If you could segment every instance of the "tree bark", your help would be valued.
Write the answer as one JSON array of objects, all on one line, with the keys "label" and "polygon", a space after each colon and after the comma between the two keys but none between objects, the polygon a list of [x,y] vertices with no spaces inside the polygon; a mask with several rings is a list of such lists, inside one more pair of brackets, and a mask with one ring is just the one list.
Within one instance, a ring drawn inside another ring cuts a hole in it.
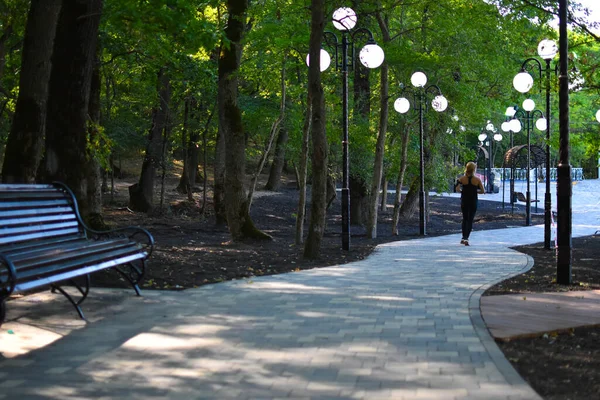
[{"label": "tree bark", "polygon": [[225,141],[226,148],[225,157],[225,208],[228,227],[233,241],[240,241],[248,238],[261,239],[270,239],[270,236],[256,228],[249,214],[249,203],[244,184],[245,180],[245,133],[243,128],[241,112],[238,106],[238,74],[242,50],[241,42],[245,29],[246,14],[248,6],[248,0],[227,0],[228,15],[227,26],[224,33],[229,43],[223,45],[219,59],[218,76],[218,94],[219,122]]},{"label": "tree bark", "polygon": [[[369,185],[360,175],[350,171],[349,181],[350,191],[350,224],[363,227],[368,223],[369,201]],[[360,63],[356,63],[354,69],[354,84],[353,88],[354,106],[354,119],[363,121],[366,126],[370,118],[371,104],[370,69],[364,66]]]},{"label": "tree bark", "polygon": [[295,244],[300,246],[304,241],[304,223],[306,212],[306,191],[307,177],[308,155],[308,150],[311,127],[312,119],[312,100],[310,90],[307,96],[307,105],[304,123],[302,133],[302,142],[300,160],[300,165],[297,171],[297,182],[299,190],[299,194],[298,209],[296,219],[296,227]]},{"label": "tree bark", "polygon": [[[87,206],[83,209],[85,209],[86,220],[89,226],[95,229],[102,230],[107,229],[102,213],[102,181],[101,166],[98,157],[92,153],[88,159],[87,166],[88,170],[87,175],[88,180],[86,197]],[[95,143],[101,142],[98,137],[100,134],[99,128],[101,123],[101,104],[100,100],[101,94],[100,61],[100,52],[97,48],[92,76],[90,92],[89,113],[91,123],[89,128],[90,142]]]},{"label": "tree bark", "polygon": [[4,183],[25,183],[34,182],[42,155],[42,150],[46,124],[46,116],[49,81],[51,70],[51,60],[58,17],[63,0],[32,0],[28,15],[23,47],[19,88],[19,93],[10,133],[8,137],[2,171],[2,179]]},{"label": "tree bark", "polygon": [[190,167],[191,139],[187,138],[191,136],[189,125],[191,102],[191,98],[187,97],[184,102],[184,111],[182,135],[182,143],[181,141],[183,156],[183,164],[182,173],[178,185],[176,189],[179,193],[191,195],[193,183],[190,178]]},{"label": "tree bark", "polygon": [[400,208],[400,218],[405,219],[409,219],[413,216],[416,211],[418,207],[419,193],[419,187],[420,185],[418,176],[413,179],[405,199]]},{"label": "tree bark", "polygon": [[279,189],[281,182],[281,177],[285,163],[286,148],[289,137],[288,131],[286,127],[281,127],[276,143],[275,152],[269,173],[269,177],[264,189],[270,191],[276,191]]},{"label": "tree bark", "polygon": [[400,168],[398,173],[398,177],[396,185],[396,190],[394,202],[394,208],[392,222],[392,235],[398,235],[398,223],[400,214],[401,202],[401,193],[404,181],[405,173],[407,166],[407,161],[409,134],[410,131],[406,125],[402,131],[401,148],[401,153]]},{"label": "tree bark", "polygon": [[320,54],[321,44],[324,28],[324,0],[311,0],[311,29],[309,51],[311,60],[316,60],[309,66],[309,96],[312,101],[312,141],[313,145],[312,162],[312,186],[310,222],[307,238],[304,249],[304,257],[308,259],[315,259],[319,257],[325,227],[326,217],[328,158],[328,147],[326,135],[326,122],[323,87],[321,82],[320,61]]},{"label": "tree bark", "polygon": [[386,210],[387,203],[388,199],[388,186],[389,182],[386,170],[384,170],[384,175],[382,179],[382,184],[380,206],[380,211],[384,213]]},{"label": "tree bark", "polygon": [[[225,199],[225,141],[224,134],[221,127],[218,127],[217,138],[215,148],[215,155],[213,168],[214,172],[213,207],[214,205],[215,219],[215,226],[222,226],[226,224]],[[219,119],[226,117],[220,114],[222,114],[219,108]]]},{"label": "tree bark", "polygon": [[171,93],[171,89],[170,80],[164,68],[158,72],[158,83],[159,105],[153,111],[152,125],[149,132],[144,160],[142,166],[139,182],[129,187],[130,200],[129,203],[129,208],[135,211],[148,212],[152,210],[154,197],[154,189],[157,170],[161,163],[163,147],[163,132],[166,127]]},{"label": "tree bark", "polygon": [[350,193],[351,225],[364,226],[367,221],[368,205],[368,187],[366,182],[359,176],[353,175],[351,173],[349,180]]},{"label": "tree bark", "polygon": [[[367,237],[372,239],[377,237],[377,224],[379,195],[382,178],[386,136],[388,124],[389,110],[389,78],[388,80],[389,66],[385,60],[381,67],[380,78],[380,112],[378,136],[376,144],[373,176],[371,184],[369,201],[367,229]],[[379,13],[377,13],[377,19],[381,30],[383,34],[384,42],[388,42],[391,40],[388,28],[387,20]]]},{"label": "tree bark", "polygon": [[100,18],[102,9],[102,0],[64,0],[58,20],[52,60],[52,69],[50,77],[46,123],[45,161],[43,175],[46,181],[62,181],[72,189],[80,204],[80,210],[85,218],[93,208],[88,201],[88,192],[94,192],[97,180],[87,176],[94,167],[90,161],[94,158],[88,147],[90,93]]}]

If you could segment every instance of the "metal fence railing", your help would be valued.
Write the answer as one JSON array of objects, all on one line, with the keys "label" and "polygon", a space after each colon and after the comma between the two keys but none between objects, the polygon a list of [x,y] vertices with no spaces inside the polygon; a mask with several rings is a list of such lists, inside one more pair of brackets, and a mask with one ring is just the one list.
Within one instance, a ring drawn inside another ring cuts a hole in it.
[{"label": "metal fence railing", "polygon": [[[530,181],[545,181],[546,175],[545,168],[535,168],[530,170]],[[492,172],[496,179],[505,180],[510,180],[510,168],[492,168]],[[518,181],[526,181],[527,177],[527,169],[523,168],[514,168],[514,179]],[[583,168],[572,168],[571,180],[576,181],[584,180]],[[550,181],[556,181],[557,176],[557,172],[556,168],[550,168]],[[479,169],[478,172],[483,175],[487,174],[487,171],[483,169]]]}]

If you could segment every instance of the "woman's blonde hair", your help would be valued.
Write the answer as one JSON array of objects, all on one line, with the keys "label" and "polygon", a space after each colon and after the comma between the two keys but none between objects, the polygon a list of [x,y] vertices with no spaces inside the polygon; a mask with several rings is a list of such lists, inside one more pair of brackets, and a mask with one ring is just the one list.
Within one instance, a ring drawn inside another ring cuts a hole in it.
[{"label": "woman's blonde hair", "polygon": [[465,175],[469,176],[473,176],[475,172],[477,166],[476,165],[474,162],[469,162],[466,164],[465,171]]}]

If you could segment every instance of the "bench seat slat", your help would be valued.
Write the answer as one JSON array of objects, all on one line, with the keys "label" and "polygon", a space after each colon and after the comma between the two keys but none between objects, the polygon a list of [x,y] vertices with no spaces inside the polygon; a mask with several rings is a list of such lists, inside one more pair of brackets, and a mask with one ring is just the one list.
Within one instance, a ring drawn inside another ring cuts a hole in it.
[{"label": "bench seat slat", "polygon": [[24,251],[10,256],[11,262],[12,260],[18,270],[32,266],[45,264],[59,262],[65,259],[76,257],[81,257],[113,249],[117,249],[126,246],[136,245],[136,243],[126,239],[118,240],[94,241],[84,241],[76,243],[69,243],[58,246],[51,246],[44,248],[40,248],[34,251]]},{"label": "bench seat slat", "polygon": [[[121,257],[137,254],[144,258],[145,254],[134,243],[133,245],[108,252],[104,252],[95,254],[87,255],[84,257],[72,258],[57,261],[49,260],[52,262],[41,265],[35,265],[35,268],[27,268],[31,266],[25,266],[21,267],[17,265],[17,282],[22,282],[34,279],[36,280],[49,275],[55,275],[63,271],[76,271],[85,267],[103,263],[107,261],[117,259]],[[76,273],[72,276],[82,275]]]},{"label": "bench seat slat", "polygon": [[57,245],[59,246],[64,243],[78,241],[84,241],[89,240],[79,231],[72,235],[58,236],[52,236],[48,238],[18,243],[11,243],[0,246],[0,253],[6,254],[8,255],[15,254],[21,251],[33,251],[39,248],[43,248],[52,245]]},{"label": "bench seat slat", "polygon": [[119,258],[106,261],[74,270],[67,271],[62,273],[39,278],[35,280],[18,283],[15,287],[15,291],[24,291],[61,281],[88,274],[101,270],[113,267],[137,260],[147,257],[145,253],[137,253],[135,254],[127,255]]}]

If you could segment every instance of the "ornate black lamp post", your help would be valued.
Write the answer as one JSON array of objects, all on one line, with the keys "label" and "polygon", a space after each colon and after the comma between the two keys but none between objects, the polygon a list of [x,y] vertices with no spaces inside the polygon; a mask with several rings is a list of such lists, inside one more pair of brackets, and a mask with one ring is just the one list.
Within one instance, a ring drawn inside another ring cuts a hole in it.
[{"label": "ornate black lamp post", "polygon": [[[505,115],[507,119],[501,126],[502,131],[510,133],[509,148],[512,149],[514,145],[513,137],[513,133],[518,133],[521,129],[521,123],[516,119],[514,123],[512,119],[514,117],[517,110],[517,106],[512,106],[507,108]],[[510,171],[510,175],[509,179],[510,185],[509,189],[511,208],[511,213],[515,212],[514,211],[514,160],[511,159]],[[505,180],[503,175],[503,209],[504,207],[504,180]]]},{"label": "ornate black lamp post", "polygon": [[[441,89],[436,85],[433,84],[426,87],[427,77],[423,72],[417,71],[411,77],[411,82],[415,89],[411,90],[407,88],[403,88],[403,92],[409,92],[412,96],[414,107],[418,108],[419,116],[420,163],[420,181],[419,204],[420,236],[426,236],[426,215],[424,173],[424,144],[423,121],[424,104],[426,112],[428,96],[434,96],[431,102],[432,108],[438,112],[443,112],[448,107],[448,101],[442,94]],[[395,101],[394,106],[395,110],[402,114],[406,113],[410,108],[411,103],[407,97],[400,97]]]},{"label": "ornate black lamp post", "polygon": [[[350,201],[349,176],[349,148],[348,115],[348,71],[353,68],[355,56],[354,51],[354,38],[361,33],[368,36],[367,44],[360,50],[359,57],[362,64],[368,68],[377,68],[384,62],[384,52],[376,43],[371,32],[365,28],[358,28],[353,30],[357,21],[357,15],[351,8],[343,7],[334,11],[332,19],[334,27],[341,32],[341,42],[335,33],[326,31],[324,34],[325,44],[335,50],[334,59],[336,69],[342,73],[342,107],[343,111],[342,124],[343,177],[341,193],[342,213],[342,250],[350,250]],[[321,63],[320,68],[322,72],[328,68],[331,59],[325,50],[321,50]]]},{"label": "ornate black lamp post", "polygon": [[568,65],[568,32],[567,28],[568,10],[568,0],[559,0],[559,30],[560,34],[559,45],[560,60],[559,75],[559,125],[560,129],[559,142],[559,162],[557,168],[557,284],[570,284],[572,280],[571,268],[572,252],[572,211],[571,207],[572,193],[571,170],[569,151],[569,88]]},{"label": "ornate black lamp post", "polygon": [[[556,73],[556,68],[551,68],[550,64],[558,52],[557,44],[553,40],[544,39],[538,45],[538,54],[545,62],[545,69],[538,59],[534,58],[530,58],[524,61],[521,68],[521,72],[514,77],[513,84],[516,90],[522,93],[528,92],[531,88],[533,84],[533,79],[526,70],[528,65],[534,65],[537,69],[539,73],[540,81],[542,80],[542,73],[545,72],[546,115],[547,121],[551,120],[550,86],[551,80],[551,72],[553,69]],[[544,205],[545,205],[544,232],[544,247],[550,250],[551,234],[551,204],[550,181],[550,122],[546,130],[546,154],[545,167],[546,171],[545,188],[546,191]]]},{"label": "ornate black lamp post", "polygon": [[[478,137],[479,141],[483,144],[487,144],[489,153],[488,158],[488,165],[489,165],[487,177],[487,193],[493,193],[494,187],[492,176],[493,162],[493,154],[494,150],[493,141],[500,142],[502,139],[502,135],[497,132],[497,128],[488,120],[485,130],[482,130]],[[489,139],[486,143],[486,141],[489,137]]]},{"label": "ornate black lamp post", "polygon": [[532,128],[532,121],[537,116],[536,126],[538,130],[543,131],[547,129],[547,121],[544,117],[544,114],[539,110],[535,110],[535,105],[534,101],[530,99],[526,99],[523,103],[523,109],[517,110],[511,123],[513,123],[516,132],[520,131],[521,120],[524,120],[526,124],[527,142],[527,163],[526,167],[527,171],[526,176],[527,181],[526,204],[526,226],[531,226],[531,199],[530,186],[531,148],[530,137]]}]

